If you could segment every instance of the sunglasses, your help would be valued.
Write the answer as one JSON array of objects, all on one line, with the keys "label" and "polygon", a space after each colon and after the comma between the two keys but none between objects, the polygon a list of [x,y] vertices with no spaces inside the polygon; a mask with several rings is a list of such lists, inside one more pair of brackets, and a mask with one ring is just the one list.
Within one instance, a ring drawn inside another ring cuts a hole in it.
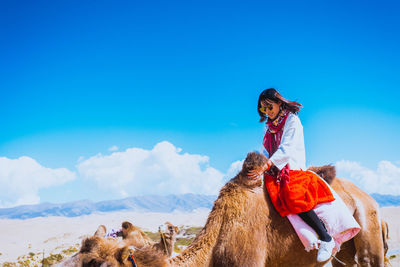
[{"label": "sunglasses", "polygon": [[259,110],[263,113],[267,113],[267,110],[271,111],[273,109],[273,105],[271,104],[267,104],[263,107],[260,107]]}]

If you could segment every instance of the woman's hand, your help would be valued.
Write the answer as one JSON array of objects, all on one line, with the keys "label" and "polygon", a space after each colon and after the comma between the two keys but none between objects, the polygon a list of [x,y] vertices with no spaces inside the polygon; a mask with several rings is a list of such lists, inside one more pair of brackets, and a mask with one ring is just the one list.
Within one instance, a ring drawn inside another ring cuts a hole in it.
[{"label": "woman's hand", "polygon": [[255,180],[266,171],[268,171],[273,164],[269,159],[268,159],[266,164],[260,167],[253,169],[249,171],[248,171],[247,175],[249,179],[251,179]]}]

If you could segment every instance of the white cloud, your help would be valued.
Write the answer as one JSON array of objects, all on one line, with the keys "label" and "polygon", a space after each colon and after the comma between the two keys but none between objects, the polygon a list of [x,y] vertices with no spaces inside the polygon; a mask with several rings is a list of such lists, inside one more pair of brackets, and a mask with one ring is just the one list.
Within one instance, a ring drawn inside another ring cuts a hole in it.
[{"label": "white cloud", "polygon": [[336,167],[338,172],[338,176],[346,178],[353,182],[362,189],[369,193],[389,194],[394,195],[400,195],[400,167],[388,161],[383,161],[379,162],[377,170],[372,170],[367,168],[356,162],[346,161],[343,160],[336,163]]},{"label": "white cloud", "polygon": [[0,207],[7,207],[26,204],[37,204],[40,200],[38,193],[39,189],[62,184],[68,181],[75,179],[75,173],[72,172],[64,168],[54,169],[46,168],[42,166],[33,159],[29,157],[24,156],[17,159],[11,159],[4,157],[0,157]]},{"label": "white cloud", "polygon": [[107,150],[112,151],[117,151],[119,149],[118,146],[115,145],[111,147]]},{"label": "white cloud", "polygon": [[230,167],[227,172],[225,176],[225,181],[228,181],[233,178],[241,171],[244,160],[240,160],[242,161],[236,161],[231,164]]},{"label": "white cloud", "polygon": [[209,165],[209,157],[196,154],[181,153],[181,149],[166,141],[156,144],[152,150],[147,150],[139,148],[130,148],[123,152],[115,152],[110,155],[105,155],[99,154],[79,163],[77,166],[80,176],[85,179],[94,180],[101,189],[117,193],[122,197],[136,195],[147,195],[195,193],[202,194],[217,194],[219,190],[224,183],[224,174]]}]

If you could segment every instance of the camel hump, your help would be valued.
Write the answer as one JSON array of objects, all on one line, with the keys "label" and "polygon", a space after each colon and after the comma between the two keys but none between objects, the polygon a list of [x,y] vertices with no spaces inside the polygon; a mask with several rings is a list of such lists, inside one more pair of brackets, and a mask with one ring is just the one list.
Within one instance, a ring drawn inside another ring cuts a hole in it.
[{"label": "camel hump", "polygon": [[330,165],[323,165],[325,166],[315,167],[311,167],[307,169],[311,171],[312,171],[319,175],[321,177],[329,184],[331,184],[335,178],[336,176],[336,169],[334,166]]}]

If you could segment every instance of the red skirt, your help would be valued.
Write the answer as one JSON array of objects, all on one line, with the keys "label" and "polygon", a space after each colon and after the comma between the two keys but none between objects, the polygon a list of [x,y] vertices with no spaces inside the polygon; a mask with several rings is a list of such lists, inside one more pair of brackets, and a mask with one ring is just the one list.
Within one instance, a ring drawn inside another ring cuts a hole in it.
[{"label": "red skirt", "polygon": [[304,212],[314,208],[318,204],[328,202],[335,200],[328,186],[319,176],[314,173],[309,171],[291,170],[289,174],[290,179],[288,183],[284,183],[276,184],[276,178],[267,174],[264,175],[264,183],[274,206],[278,212],[283,217],[292,214]]}]

